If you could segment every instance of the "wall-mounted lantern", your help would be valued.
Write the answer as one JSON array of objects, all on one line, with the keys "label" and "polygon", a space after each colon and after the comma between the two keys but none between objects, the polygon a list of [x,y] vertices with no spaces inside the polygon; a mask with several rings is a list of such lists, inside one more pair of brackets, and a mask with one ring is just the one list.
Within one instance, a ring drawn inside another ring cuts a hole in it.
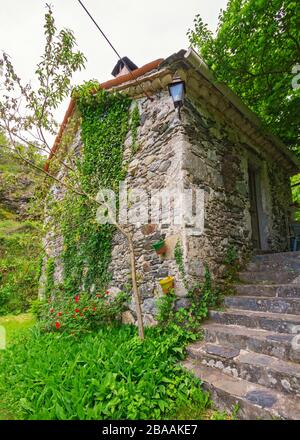
[{"label": "wall-mounted lantern", "polygon": [[180,109],[183,105],[186,88],[185,86],[185,82],[183,81],[178,77],[173,79],[172,84],[171,82],[168,86],[169,90],[169,93],[172,98],[174,105],[175,109],[177,109],[179,118],[180,116]]}]

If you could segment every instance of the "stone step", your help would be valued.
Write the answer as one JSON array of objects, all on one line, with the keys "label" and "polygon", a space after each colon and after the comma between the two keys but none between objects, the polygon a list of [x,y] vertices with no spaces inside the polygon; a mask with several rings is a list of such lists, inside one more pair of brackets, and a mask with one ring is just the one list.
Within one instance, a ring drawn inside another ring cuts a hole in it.
[{"label": "stone step", "polygon": [[262,263],[279,262],[289,261],[291,260],[295,261],[300,260],[300,251],[294,252],[289,251],[291,252],[272,253],[260,254],[255,255],[252,260],[254,262]]},{"label": "stone step", "polygon": [[246,267],[246,271],[258,271],[260,272],[284,270],[285,271],[296,271],[300,272],[300,257],[299,259],[295,259],[291,257],[281,261],[270,261],[262,262],[256,261],[248,263]]},{"label": "stone step", "polygon": [[238,274],[239,278],[242,282],[249,283],[281,284],[292,283],[300,283],[300,271],[289,270],[283,271],[285,270],[275,270],[273,271],[251,271],[247,272],[245,271]]},{"label": "stone step", "polygon": [[273,332],[293,334],[299,333],[300,329],[300,316],[298,315],[281,314],[265,312],[246,311],[242,310],[231,309],[226,311],[210,311],[210,316],[212,320],[218,323],[228,325],[236,325],[267,330]]},{"label": "stone step", "polygon": [[298,395],[300,394],[300,365],[298,364],[278,359],[272,356],[261,354],[246,350],[215,344],[200,342],[190,345],[186,348],[189,356],[207,366],[218,369],[224,373],[236,377],[274,389],[280,392]]},{"label": "stone step", "polygon": [[291,361],[300,363],[300,346],[298,345],[294,335],[288,334],[279,334],[264,330],[244,327],[243,326],[215,324],[212,322],[208,322],[203,326],[205,342],[216,343],[226,346],[246,350],[277,357],[279,359]]},{"label": "stone step", "polygon": [[290,298],[273,298],[263,297],[241,296],[229,296],[225,298],[225,306],[229,308],[246,310],[267,312],[285,314],[289,314],[300,315],[300,299]]},{"label": "stone step", "polygon": [[234,377],[224,373],[217,369],[198,364],[195,360],[189,358],[181,364],[186,369],[191,372],[202,381],[202,386],[211,393],[211,396],[216,405],[220,410],[233,412],[237,404],[239,409],[237,414],[238,418],[246,420],[252,420],[261,419],[270,420],[278,418],[283,419],[300,420],[300,402],[299,398],[281,393],[275,390]]},{"label": "stone step", "polygon": [[233,286],[237,294],[241,295],[252,296],[275,297],[298,298],[300,298],[300,284],[273,284],[269,285],[265,284],[241,284]]}]

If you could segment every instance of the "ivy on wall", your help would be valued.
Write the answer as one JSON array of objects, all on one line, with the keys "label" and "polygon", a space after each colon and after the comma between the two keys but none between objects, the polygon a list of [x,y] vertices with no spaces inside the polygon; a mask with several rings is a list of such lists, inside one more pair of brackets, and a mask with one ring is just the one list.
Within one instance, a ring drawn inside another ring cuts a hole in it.
[{"label": "ivy on wall", "polygon": [[138,149],[137,139],[138,127],[140,124],[140,115],[138,105],[135,105],[132,111],[131,116],[131,127],[132,141],[132,145],[131,150],[133,156],[137,151]]},{"label": "ivy on wall", "polygon": [[45,273],[45,291],[46,297],[49,297],[54,288],[54,276],[55,266],[55,262],[54,258],[50,257],[49,257],[46,264]]},{"label": "ivy on wall", "polygon": [[[132,150],[135,149],[137,129],[139,122],[139,116],[137,106],[134,107],[134,114],[130,116],[130,108],[131,100],[124,95],[108,93],[104,90],[97,90],[97,82],[88,82],[74,90],[73,96],[76,100],[81,119],[81,138],[83,143],[82,154],[77,159],[77,170],[81,185],[85,192],[95,197],[101,188],[106,188],[114,190],[118,194],[119,183],[126,178],[127,168],[123,161],[124,142],[127,134],[131,128],[133,142]],[[108,268],[111,258],[111,245],[115,227],[109,224],[97,224],[96,219],[96,213],[97,207],[85,198],[68,192],[63,201],[61,212],[60,224],[64,241],[63,258],[65,283],[74,293],[74,289],[82,289],[86,291],[105,288],[110,280]]]}]

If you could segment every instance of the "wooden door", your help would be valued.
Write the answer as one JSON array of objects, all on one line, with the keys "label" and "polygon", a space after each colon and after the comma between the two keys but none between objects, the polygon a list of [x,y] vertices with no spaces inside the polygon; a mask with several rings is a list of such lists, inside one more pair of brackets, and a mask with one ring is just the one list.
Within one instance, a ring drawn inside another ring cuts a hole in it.
[{"label": "wooden door", "polygon": [[252,232],[252,240],[254,249],[261,249],[260,235],[259,220],[258,206],[257,185],[257,171],[251,167],[249,167],[249,187],[250,209],[251,220]]}]

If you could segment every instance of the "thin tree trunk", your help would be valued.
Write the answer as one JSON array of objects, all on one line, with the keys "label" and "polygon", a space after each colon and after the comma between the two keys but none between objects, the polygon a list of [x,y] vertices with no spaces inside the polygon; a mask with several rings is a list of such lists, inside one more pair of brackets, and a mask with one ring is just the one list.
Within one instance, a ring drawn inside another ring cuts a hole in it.
[{"label": "thin tree trunk", "polygon": [[132,239],[131,237],[127,237],[128,239],[130,252],[131,264],[132,285],[134,294],[135,304],[138,323],[138,326],[139,336],[141,340],[144,340],[144,327],[142,314],[141,303],[141,298],[140,293],[137,282],[136,271],[136,264],[134,248]]},{"label": "thin tree trunk", "polygon": [[[128,242],[130,253],[131,272],[132,280],[132,286],[134,295],[138,325],[139,337],[144,341],[144,328],[141,305],[141,298],[139,288],[137,283],[136,266],[136,261],[134,247],[131,233],[126,232],[124,228],[117,222],[111,217],[110,208],[105,202],[105,200],[102,193],[103,200],[103,204],[107,207],[108,211],[108,216],[113,219],[113,223],[116,227],[127,240]],[[74,187],[72,184],[64,182],[63,180],[57,178],[44,169],[34,164],[26,158],[17,150],[15,151],[21,160],[29,165],[36,170],[41,172],[54,181],[71,191],[78,195],[86,197],[90,201],[101,206],[103,205],[98,200],[91,196],[80,188]],[[12,143],[14,141],[11,139]]]}]

